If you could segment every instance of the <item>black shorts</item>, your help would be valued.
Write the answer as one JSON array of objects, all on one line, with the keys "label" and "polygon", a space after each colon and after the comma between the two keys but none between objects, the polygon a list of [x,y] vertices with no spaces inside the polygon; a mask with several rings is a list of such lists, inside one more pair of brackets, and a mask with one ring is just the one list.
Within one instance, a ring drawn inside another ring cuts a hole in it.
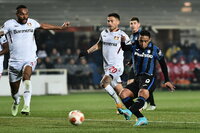
[{"label": "black shorts", "polygon": [[143,74],[141,75],[136,76],[134,82],[130,84],[125,87],[126,88],[133,92],[134,96],[134,98],[138,97],[138,93],[140,89],[145,89],[149,90],[150,95],[154,91],[156,87],[156,78],[155,76],[145,75],[147,74]]}]

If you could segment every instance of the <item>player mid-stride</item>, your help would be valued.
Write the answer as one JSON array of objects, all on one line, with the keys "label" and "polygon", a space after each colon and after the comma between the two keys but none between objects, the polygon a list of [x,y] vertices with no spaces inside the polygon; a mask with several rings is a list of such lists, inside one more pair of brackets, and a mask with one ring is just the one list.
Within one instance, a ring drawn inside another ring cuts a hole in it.
[{"label": "player mid-stride", "polygon": [[62,26],[58,26],[47,24],[41,24],[36,21],[36,20],[29,18],[29,12],[27,7],[23,5],[19,5],[16,9],[16,13],[17,19],[11,19],[6,21],[3,26],[0,30],[0,35],[6,34],[7,40],[9,44],[9,49],[10,55],[8,71],[9,69],[9,79],[11,90],[11,94],[14,101],[11,108],[12,115],[15,116],[17,115],[20,101],[20,97],[18,92],[21,80],[23,81],[24,89],[24,104],[23,108],[20,113],[28,115],[30,114],[30,105],[32,90],[31,78],[32,72],[35,68],[37,59],[36,52],[37,49],[35,41],[34,34],[35,29],[39,28],[49,30],[61,30],[66,28],[69,26],[69,22],[65,22]]}]

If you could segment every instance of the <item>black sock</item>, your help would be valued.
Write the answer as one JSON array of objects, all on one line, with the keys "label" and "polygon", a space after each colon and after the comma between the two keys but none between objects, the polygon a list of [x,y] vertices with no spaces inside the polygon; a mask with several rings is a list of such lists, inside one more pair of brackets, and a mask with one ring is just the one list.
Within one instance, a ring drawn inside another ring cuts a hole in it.
[{"label": "black sock", "polygon": [[122,100],[123,104],[125,105],[128,110],[132,105],[134,102],[132,98],[128,97],[127,97],[123,99]]},{"label": "black sock", "polygon": [[139,111],[137,111],[133,113],[137,118],[144,117],[142,113],[138,110]]},{"label": "black sock", "polygon": [[148,97],[150,105],[152,106],[156,106],[154,101],[154,97],[153,94],[150,94],[149,99]]},{"label": "black sock", "polygon": [[145,98],[140,96],[139,96],[132,106],[130,108],[131,111],[134,115],[136,111],[137,113],[141,107],[142,108],[144,106],[145,102]]}]

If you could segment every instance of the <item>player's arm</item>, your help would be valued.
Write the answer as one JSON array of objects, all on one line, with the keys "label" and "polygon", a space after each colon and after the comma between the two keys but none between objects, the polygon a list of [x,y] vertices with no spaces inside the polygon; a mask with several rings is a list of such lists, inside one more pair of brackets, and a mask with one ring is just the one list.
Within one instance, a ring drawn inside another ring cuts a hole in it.
[{"label": "player's arm", "polygon": [[2,45],[2,50],[0,51],[0,55],[4,55],[4,54],[8,53],[9,49],[9,46],[7,42]]},{"label": "player's arm", "polygon": [[168,74],[168,70],[164,57],[162,57],[159,61],[159,63],[161,67],[161,69],[163,73],[165,79],[165,83],[164,83],[167,88],[171,91],[174,91],[175,90],[175,86],[170,82]]},{"label": "player's arm", "polygon": [[0,36],[4,35],[4,32],[0,30]]},{"label": "player's arm", "polygon": [[98,42],[87,50],[86,51],[82,51],[79,55],[79,58],[84,56],[88,56],[87,55],[92,53],[100,49],[101,49],[102,45],[102,42],[100,38],[98,41]]},{"label": "player's arm", "polygon": [[126,45],[126,41],[125,43],[126,39],[126,37],[125,36],[121,36],[121,47],[123,51],[132,51],[132,46],[130,45]]},{"label": "player's arm", "polygon": [[61,26],[58,26],[44,23],[40,24],[40,28],[39,26],[40,29],[51,30],[62,30],[68,28],[70,24],[70,22],[63,22],[65,23]]}]

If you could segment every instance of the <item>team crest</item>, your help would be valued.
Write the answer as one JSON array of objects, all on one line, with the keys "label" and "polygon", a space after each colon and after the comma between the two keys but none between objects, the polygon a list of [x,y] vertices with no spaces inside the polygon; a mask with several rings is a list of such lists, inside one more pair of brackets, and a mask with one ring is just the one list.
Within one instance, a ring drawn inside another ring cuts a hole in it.
[{"label": "team crest", "polygon": [[31,23],[27,23],[28,26],[32,26],[32,24]]},{"label": "team crest", "polygon": [[119,37],[118,36],[114,36],[115,41],[116,40],[119,40]]}]

